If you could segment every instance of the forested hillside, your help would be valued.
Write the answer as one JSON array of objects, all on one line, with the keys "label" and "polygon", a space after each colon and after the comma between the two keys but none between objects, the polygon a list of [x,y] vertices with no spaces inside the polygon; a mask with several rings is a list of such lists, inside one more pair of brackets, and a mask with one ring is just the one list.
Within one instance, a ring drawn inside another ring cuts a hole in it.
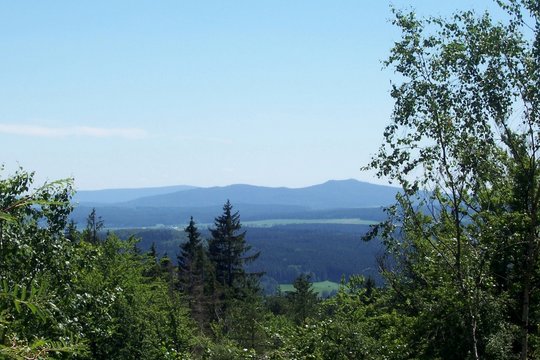
[{"label": "forested hillside", "polygon": [[[372,277],[380,284],[381,278],[378,270],[377,259],[384,251],[379,241],[367,242],[361,242],[361,236],[370,230],[368,225],[329,224],[306,224],[278,225],[263,227],[243,226],[246,233],[246,242],[262,253],[256,262],[248,267],[255,271],[261,271],[265,273],[264,282],[269,281],[275,284],[292,283],[297,276],[306,273],[311,273],[313,281],[319,281],[330,280],[338,283],[343,276],[347,277],[357,274]],[[161,228],[159,229],[125,229],[113,231],[122,239],[128,239],[131,235],[141,240],[137,243],[141,250],[146,251],[154,246],[158,254],[175,254],[180,244],[186,241],[186,235],[183,230]],[[206,227],[199,226],[203,240],[209,238],[209,232]]]},{"label": "forested hillside", "polygon": [[[0,357],[12,359],[411,359],[540,359],[540,0],[511,0],[498,2],[505,17],[496,22],[487,14],[460,11],[450,18],[418,18],[414,13],[395,11],[394,23],[402,32],[401,39],[395,43],[385,64],[400,76],[390,92],[396,103],[380,149],[366,168],[401,186],[394,205],[387,207],[385,220],[372,227],[362,238],[371,246],[382,244],[384,251],[377,263],[384,281],[378,284],[372,278],[355,275],[343,280],[338,293],[323,300],[314,292],[311,275],[298,271],[291,291],[262,295],[261,284],[265,262],[281,262],[283,258],[263,259],[270,242],[249,243],[241,213],[226,199],[210,221],[205,239],[196,217],[190,217],[176,251],[161,255],[154,246],[144,250],[135,236],[122,240],[112,231],[102,234],[104,223],[97,211],[90,211],[81,228],[71,221],[72,180],[61,180],[41,185],[34,183],[34,175],[22,169],[10,175],[0,174]],[[283,246],[280,257],[301,247],[302,235]],[[325,249],[331,262],[341,262],[339,245]],[[295,225],[278,227],[279,231],[295,232]]]}]

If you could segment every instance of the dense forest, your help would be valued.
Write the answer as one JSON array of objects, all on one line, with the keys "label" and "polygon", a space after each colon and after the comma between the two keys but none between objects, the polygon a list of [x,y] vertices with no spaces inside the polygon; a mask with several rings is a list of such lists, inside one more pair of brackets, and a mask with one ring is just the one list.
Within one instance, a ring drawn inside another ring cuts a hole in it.
[{"label": "dense forest", "polygon": [[313,290],[309,274],[299,274],[294,281],[294,291],[263,296],[260,285],[261,272],[252,267],[262,254],[248,244],[239,214],[228,201],[216,217],[205,240],[193,218],[185,229],[187,240],[172,254],[158,256],[155,248],[142,252],[135,237],[122,240],[112,232],[99,237],[103,223],[96,212],[90,212],[82,232],[69,220],[72,183],[66,179],[35,187],[32,173],[22,170],[0,179],[0,357],[18,359],[66,358],[97,359],[540,359],[540,2],[536,0],[510,0],[498,2],[508,19],[496,23],[489,15],[458,11],[451,19],[417,17],[414,13],[395,11],[394,23],[402,30],[401,40],[395,43],[386,65],[400,75],[391,92],[396,107],[384,134],[384,143],[367,168],[403,187],[395,205],[387,208],[387,220],[371,228],[364,241],[381,241],[386,251],[378,263],[385,284],[377,286],[372,279],[355,276],[343,280],[341,289],[331,298],[319,299]]},{"label": "dense forest", "polygon": [[[361,236],[369,230],[369,226],[365,225],[343,224],[304,224],[274,225],[270,227],[253,227],[244,225],[243,229],[247,232],[246,241],[255,250],[260,252],[259,258],[254,262],[246,266],[247,271],[264,272],[263,283],[286,284],[292,283],[296,277],[304,273],[311,273],[311,281],[329,281],[340,282],[342,276],[361,275],[375,279],[378,283],[382,283],[378,268],[377,259],[385,252],[380,241],[360,242]],[[117,229],[113,232],[121,239],[125,240],[132,236],[136,237],[139,241],[137,246],[143,251],[148,251],[153,245],[159,257],[165,254],[177,254],[178,246],[188,238],[184,230],[169,228],[129,229]],[[199,224],[199,230],[203,239],[209,238],[210,233],[206,226]],[[104,228],[99,235],[104,236],[108,230]],[[173,264],[178,263],[173,255]],[[87,224],[85,220],[79,225]]]}]

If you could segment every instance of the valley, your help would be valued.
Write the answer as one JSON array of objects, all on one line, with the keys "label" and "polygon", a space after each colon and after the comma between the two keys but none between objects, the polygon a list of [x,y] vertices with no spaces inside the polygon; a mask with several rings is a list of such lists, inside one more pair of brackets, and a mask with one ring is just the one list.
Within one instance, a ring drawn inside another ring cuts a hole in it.
[{"label": "valley", "polygon": [[386,217],[381,207],[391,204],[397,192],[396,188],[365,183],[354,180],[334,180],[322,184],[300,189],[258,187],[246,185],[233,185],[226,187],[200,188],[188,186],[148,189],[108,190],[79,192],[74,198],[77,203],[71,217],[82,229],[86,224],[86,218],[94,207],[106,226],[103,231],[114,231],[122,240],[133,236],[138,238],[141,251],[148,251],[153,243],[160,256],[168,256],[174,263],[180,246],[187,238],[183,230],[192,215],[204,239],[209,237],[209,229],[225,201],[229,199],[240,215],[247,242],[253,247],[253,251],[260,251],[260,257],[248,267],[250,271],[263,272],[262,285],[267,293],[275,292],[280,284],[290,284],[300,274],[310,274],[314,282],[327,281],[338,282],[344,277],[359,274],[380,281],[376,259],[383,251],[378,241],[364,242],[360,239],[370,227]]}]

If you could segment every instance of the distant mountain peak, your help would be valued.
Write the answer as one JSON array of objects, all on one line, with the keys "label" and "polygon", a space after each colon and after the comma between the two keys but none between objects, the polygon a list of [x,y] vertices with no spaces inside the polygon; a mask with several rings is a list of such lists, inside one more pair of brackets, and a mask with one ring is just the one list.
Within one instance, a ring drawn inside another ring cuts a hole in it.
[{"label": "distant mountain peak", "polygon": [[333,180],[329,180],[322,184],[320,185],[331,184],[357,184],[362,183],[361,181],[351,178],[349,179]]}]

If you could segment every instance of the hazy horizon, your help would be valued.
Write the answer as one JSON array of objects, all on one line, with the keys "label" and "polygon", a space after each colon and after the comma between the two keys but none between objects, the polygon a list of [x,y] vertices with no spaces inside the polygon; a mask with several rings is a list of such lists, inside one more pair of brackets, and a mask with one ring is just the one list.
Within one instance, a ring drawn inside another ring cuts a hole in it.
[{"label": "hazy horizon", "polygon": [[183,186],[196,188],[203,189],[219,187],[224,187],[240,185],[254,186],[258,187],[279,188],[299,189],[307,187],[321,185],[333,181],[348,181],[352,180],[370,184],[393,187],[397,186],[392,185],[387,182],[386,183],[379,181],[369,181],[351,178],[347,178],[345,179],[329,179],[325,181],[320,182],[301,186],[269,186],[256,184],[244,183],[233,183],[222,185],[215,185],[201,186],[194,184],[172,184],[157,186],[130,187],[108,188],[77,188],[76,191],[106,191],[110,190],[114,191],[119,190],[134,190],[141,189],[164,188],[170,188]]}]

